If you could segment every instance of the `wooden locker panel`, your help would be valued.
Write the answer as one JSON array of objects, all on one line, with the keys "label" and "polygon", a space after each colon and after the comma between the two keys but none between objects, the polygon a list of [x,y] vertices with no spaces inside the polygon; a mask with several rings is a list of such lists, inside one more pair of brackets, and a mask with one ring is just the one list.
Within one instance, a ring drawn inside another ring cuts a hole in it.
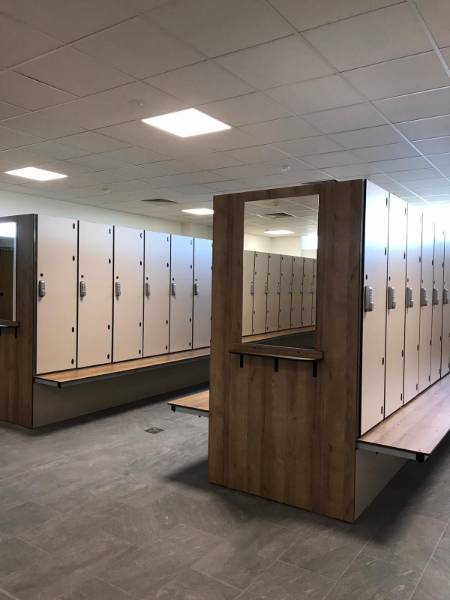
[{"label": "wooden locker panel", "polygon": [[292,286],[293,257],[291,256],[281,255],[280,260],[280,292],[279,315],[279,321],[278,328],[281,330],[289,329],[291,326],[291,322],[290,318],[291,314]]},{"label": "wooden locker panel", "polygon": [[268,264],[269,258],[268,253],[255,252],[254,267],[254,287],[253,310],[253,334],[263,334],[266,330],[267,293]]},{"label": "wooden locker panel", "polygon": [[170,352],[174,352],[192,349],[193,280],[193,238],[179,235],[171,235],[171,278],[170,315],[170,342],[169,346]]},{"label": "wooden locker panel", "polygon": [[450,229],[447,228],[445,236],[444,276],[443,293],[443,322],[442,345],[442,361],[441,365],[442,376],[450,372]]},{"label": "wooden locker panel", "polygon": [[212,240],[195,238],[194,241],[194,285],[193,308],[193,348],[201,348],[210,346],[211,338],[211,295],[212,273]]},{"label": "wooden locker panel", "polygon": [[434,225],[432,217],[425,211],[422,218],[422,241],[421,264],[421,281],[422,295],[425,299],[426,305],[421,301],[420,316],[420,334],[419,357],[419,393],[430,385],[431,375],[431,347],[432,325],[432,300],[433,278],[434,231]]},{"label": "wooden locker panel", "polygon": [[36,352],[36,373],[42,373],[76,368],[77,293],[77,222],[73,219],[39,216],[38,221],[37,246],[37,329]]},{"label": "wooden locker panel", "polygon": [[441,378],[442,340],[443,310],[442,299],[442,295],[444,275],[444,249],[445,241],[444,232],[442,227],[437,220],[435,226],[434,256],[433,261],[433,281],[432,304],[432,335],[431,358],[430,381],[431,385]]},{"label": "wooden locker panel", "polygon": [[170,234],[155,232],[145,231],[145,254],[144,287],[144,355],[146,357],[163,354],[169,352],[169,314],[170,256]]},{"label": "wooden locker panel", "polygon": [[278,331],[279,302],[280,298],[280,271],[281,263],[279,254],[268,254],[268,261],[267,292],[266,327],[266,332]]},{"label": "wooden locker panel", "polygon": [[408,204],[407,240],[406,283],[408,298],[405,311],[405,349],[404,372],[404,403],[408,402],[418,394],[419,384],[419,353],[420,319],[421,252],[422,228],[422,215],[421,210]]},{"label": "wooden locker panel", "polygon": [[314,258],[304,258],[303,278],[302,311],[302,326],[312,326],[312,321],[313,298],[314,292]]},{"label": "wooden locker panel", "polygon": [[300,257],[293,257],[293,268],[292,291],[291,314],[291,327],[296,328],[301,327],[302,297],[303,264],[304,259]]},{"label": "wooden locker panel", "polygon": [[142,325],[143,319],[143,270],[144,234],[142,230],[133,229],[125,227],[114,227],[114,314],[113,337],[113,361],[117,362],[142,357],[143,331]]},{"label": "wooden locker panel", "polygon": [[407,221],[407,203],[394,195],[390,194],[389,202],[388,249],[388,289],[386,323],[386,344],[385,407],[384,416],[388,416],[403,405],[404,343],[405,301],[406,261]]},{"label": "wooden locker panel", "polygon": [[385,381],[385,342],[386,312],[387,256],[388,230],[388,193],[373,183],[366,181],[366,198],[364,244],[363,320],[363,330],[361,372],[361,435],[383,420]]},{"label": "wooden locker panel", "polygon": [[79,221],[78,244],[79,251],[78,260],[78,351],[77,364],[79,368],[111,362],[112,348],[112,322],[113,250],[113,227],[108,225]]},{"label": "wooden locker panel", "polygon": [[313,266],[313,275],[312,298],[311,322],[312,325],[315,325],[316,319],[316,302],[317,280],[317,261],[318,260],[314,259]]},{"label": "wooden locker panel", "polygon": [[247,336],[252,334],[253,328],[252,322],[253,320],[254,283],[253,278],[254,268],[255,252],[253,251],[244,250],[243,257],[243,303],[242,326],[242,335]]}]

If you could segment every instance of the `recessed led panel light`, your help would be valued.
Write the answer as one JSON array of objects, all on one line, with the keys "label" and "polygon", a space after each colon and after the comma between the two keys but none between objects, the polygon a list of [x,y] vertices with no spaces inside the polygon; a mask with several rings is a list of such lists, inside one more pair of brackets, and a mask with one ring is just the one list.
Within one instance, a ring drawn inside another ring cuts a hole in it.
[{"label": "recessed led panel light", "polygon": [[47,181],[65,178],[67,177],[67,175],[54,172],[34,167],[26,167],[4,172],[7,174],[28,179],[39,181]]},{"label": "recessed led panel light", "polygon": [[191,209],[182,209],[181,213],[182,212],[199,216],[205,216],[214,214],[214,210],[209,208],[193,208]]},{"label": "recessed led panel light", "polygon": [[141,120],[145,123],[183,138],[201,135],[230,129],[230,126],[194,108],[191,108]]},{"label": "recessed led panel light", "polygon": [[271,230],[265,230],[264,233],[269,235],[278,236],[290,235],[294,235],[294,232],[290,230],[284,229],[275,229]]},{"label": "recessed led panel light", "polygon": [[3,222],[1,223],[0,224],[0,238],[15,238],[16,236],[16,223],[14,222]]}]

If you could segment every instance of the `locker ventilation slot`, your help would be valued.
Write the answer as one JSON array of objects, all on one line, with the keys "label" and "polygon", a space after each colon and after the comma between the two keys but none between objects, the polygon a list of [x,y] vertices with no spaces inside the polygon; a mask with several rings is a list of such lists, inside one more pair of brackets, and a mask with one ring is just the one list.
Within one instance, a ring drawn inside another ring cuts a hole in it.
[{"label": "locker ventilation slot", "polygon": [[165,430],[159,427],[151,427],[144,430],[147,433],[153,434],[157,434],[164,431]]},{"label": "locker ventilation slot", "polygon": [[177,204],[177,202],[173,200],[161,198],[155,198],[153,199],[144,199],[141,201],[147,203],[164,204],[168,204],[172,203]]}]

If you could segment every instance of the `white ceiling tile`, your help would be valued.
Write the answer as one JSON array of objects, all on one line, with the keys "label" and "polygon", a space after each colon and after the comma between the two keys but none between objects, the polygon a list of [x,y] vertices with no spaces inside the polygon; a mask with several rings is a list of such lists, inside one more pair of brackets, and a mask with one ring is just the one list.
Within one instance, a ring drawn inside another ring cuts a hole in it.
[{"label": "white ceiling tile", "polygon": [[244,126],[239,129],[254,138],[255,142],[262,144],[297,139],[304,137],[311,137],[320,133],[311,125],[304,120],[298,117],[288,117],[280,119],[275,119],[270,121]]},{"label": "white ceiling tile", "polygon": [[348,149],[359,148],[389,144],[398,142],[402,140],[401,136],[389,125],[381,126],[333,134],[329,136],[339,144]]},{"label": "white ceiling tile", "polygon": [[130,147],[132,148],[119,149],[104,153],[98,156],[108,159],[129,164],[138,165],[148,163],[157,162],[165,159],[166,157],[152,150],[146,148]]},{"label": "white ceiling tile", "polygon": [[35,110],[63,103],[73,99],[73,95],[54,88],[12,71],[5,71],[0,73],[0,99],[30,110]]},{"label": "white ceiling tile", "polygon": [[260,92],[253,93],[203,105],[199,108],[208,114],[213,116],[221,120],[230,125],[235,126],[243,125],[265,121],[282,117],[289,116],[289,112],[281,106]]},{"label": "white ceiling tile", "polygon": [[432,156],[430,160],[432,161],[433,165],[440,167],[450,166],[450,153],[444,153]]},{"label": "white ceiling tile", "polygon": [[376,101],[375,104],[381,112],[387,116],[391,121],[396,123],[406,121],[410,121],[425,118],[444,115],[450,111],[450,87],[446,87],[435,90],[421,92],[393,98]]},{"label": "white ceiling tile", "polygon": [[369,65],[383,61],[398,58],[432,49],[422,26],[406,3],[396,5],[328,25],[306,32],[305,36],[319,51],[326,58],[339,70],[345,70]]},{"label": "white ceiling tile", "polygon": [[418,155],[418,152],[410,145],[407,142],[403,141],[397,143],[385,145],[368,147],[366,148],[354,149],[353,152],[357,157],[367,162],[392,159],[412,157]]},{"label": "white ceiling tile", "polygon": [[205,61],[147,79],[147,83],[170,94],[191,105],[196,105],[245,94],[254,91],[251,87],[212,61]]},{"label": "white ceiling tile", "polygon": [[0,120],[4,119],[25,113],[27,111],[24,109],[5,102],[0,101]]},{"label": "white ceiling tile", "polygon": [[359,165],[354,165],[328,168],[327,171],[334,177],[339,179],[342,178],[349,178],[353,177],[358,178],[370,177],[371,175],[379,172],[379,168],[374,165],[364,164],[357,164]]},{"label": "white ceiling tile", "polygon": [[270,0],[270,3],[276,8],[300,31],[313,28],[380,8],[396,3],[396,0],[289,0]]},{"label": "white ceiling tile", "polygon": [[395,179],[395,180],[404,184],[407,184],[411,182],[426,180],[431,179],[435,179],[438,174],[436,170],[431,167],[423,167],[425,168],[407,170],[403,171],[389,171],[391,177]]},{"label": "white ceiling tile", "polygon": [[105,171],[110,170],[121,167],[120,161],[111,159],[106,157],[101,154],[96,154],[92,155],[85,155],[80,157],[76,157],[68,161],[71,163],[76,164],[88,167],[93,171]]},{"label": "white ceiling tile", "polygon": [[425,159],[421,157],[409,157],[411,158],[394,159],[381,161],[377,161],[370,164],[376,167],[380,170],[387,173],[397,171],[411,170],[415,170],[429,167],[429,163]]},{"label": "white ceiling tile", "polygon": [[303,159],[315,167],[322,169],[325,168],[340,166],[357,164],[359,162],[364,162],[363,160],[359,160],[351,151],[338,151],[324,154],[308,156],[303,157]]},{"label": "white ceiling tile", "polygon": [[439,46],[445,46],[450,45],[450,31],[449,27],[450,17],[450,5],[448,0],[416,0],[416,4],[418,8],[429,28],[434,38]]},{"label": "white ceiling tile", "polygon": [[441,137],[414,142],[415,145],[423,154],[428,155],[440,154],[441,153],[450,152],[450,136]]},{"label": "white ceiling tile", "polygon": [[437,117],[421,119],[413,121],[402,123],[398,125],[398,129],[411,140],[418,140],[445,136],[450,135],[450,113],[449,115]]},{"label": "white ceiling tile", "polygon": [[214,182],[220,179],[217,173],[205,171],[200,171],[192,173],[184,173],[161,176],[154,179],[153,183],[162,187],[171,186],[177,187],[187,185],[193,185]]},{"label": "white ceiling tile", "polygon": [[265,146],[255,146],[247,148],[238,149],[231,152],[232,155],[241,162],[249,164],[254,163],[268,162],[272,160],[279,160],[283,159],[283,153],[269,146],[263,145]]},{"label": "white ceiling tile", "polygon": [[123,142],[92,131],[62,137],[57,141],[61,143],[80,150],[81,154],[82,155],[105,152],[127,147],[130,145],[126,142]]},{"label": "white ceiling tile", "polygon": [[20,72],[32,78],[78,96],[84,96],[131,82],[130,77],[109,66],[96,62],[88,56],[70,47],[64,47],[46,55],[28,62],[15,69]]},{"label": "white ceiling tile", "polygon": [[84,129],[80,124],[76,101],[66,104],[49,108],[12,118],[2,123],[9,128],[40,137],[44,139],[51,139],[80,132]]},{"label": "white ceiling tile", "polygon": [[229,150],[224,152],[213,152],[206,154],[197,155],[186,159],[186,162],[189,166],[191,171],[200,170],[211,170],[241,164],[241,162],[235,158]]},{"label": "white ceiling tile", "polygon": [[[33,57],[56,48],[60,45],[59,41],[48,36],[40,31],[33,29],[24,23],[0,14],[0,65],[7,67],[16,64]],[[0,9],[3,9],[3,1]]]},{"label": "white ceiling tile", "polygon": [[210,57],[216,56],[262,43],[287,35],[293,31],[283,18],[276,13],[268,4],[259,0],[228,0],[224,2],[220,0],[185,0],[168,3],[148,13],[151,19],[157,21],[164,28]]},{"label": "white ceiling tile", "polygon": [[364,103],[347,107],[338,108],[311,114],[303,116],[305,119],[318,129],[324,133],[335,133],[343,131],[361,129],[381,125],[386,123],[385,119],[368,103]]},{"label": "white ceiling tile", "polygon": [[71,147],[55,141],[47,141],[36,144],[34,144],[28,147],[29,150],[37,153],[41,156],[54,159],[64,160],[74,158],[78,156],[82,156],[85,152],[78,148]]},{"label": "white ceiling tile", "polygon": [[278,143],[275,146],[284,151],[297,157],[332,152],[341,150],[341,147],[336,142],[325,136],[316,136],[318,137],[313,137],[290,141]]},{"label": "white ceiling tile", "polygon": [[449,79],[442,65],[434,52],[427,52],[411,56],[389,61],[366,67],[345,72],[345,78],[351,82],[357,89],[369,99],[389,98],[394,96],[422,91],[449,85]]},{"label": "white ceiling tile", "polygon": [[42,141],[42,139],[34,135],[28,133],[24,133],[20,131],[13,130],[7,127],[0,126],[0,146],[8,148],[15,148],[32,144]]},{"label": "white ceiling tile", "polygon": [[304,82],[282,86],[268,90],[267,94],[287,107],[294,112],[301,114],[309,113],[359,103],[364,99],[355,91],[340,76],[336,75]]},{"label": "white ceiling tile", "polygon": [[193,49],[169,35],[158,27],[142,18],[135,18],[105,31],[99,32],[82,40],[76,44],[76,48],[117,68],[138,78],[143,78],[196,62],[204,57]]},{"label": "white ceiling tile", "polygon": [[192,165],[188,161],[182,160],[168,160],[141,166],[145,180],[153,180],[156,178],[161,176],[192,172]]},{"label": "white ceiling tile", "polygon": [[325,76],[332,74],[334,70],[314,52],[309,45],[296,35],[287,37],[220,57],[216,60],[236,75],[247,81],[253,86],[261,90],[277,86]]}]

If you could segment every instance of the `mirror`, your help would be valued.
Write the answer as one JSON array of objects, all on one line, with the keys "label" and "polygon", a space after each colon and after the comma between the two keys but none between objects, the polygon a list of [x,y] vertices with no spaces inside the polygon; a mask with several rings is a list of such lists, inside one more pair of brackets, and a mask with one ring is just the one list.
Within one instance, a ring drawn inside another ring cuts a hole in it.
[{"label": "mirror", "polygon": [[316,271],[317,260],[319,195],[310,195],[270,200],[247,202],[245,206],[243,275],[243,342],[298,348],[313,348],[315,341]]},{"label": "mirror", "polygon": [[16,222],[0,222],[0,323],[8,323],[16,321]]}]

